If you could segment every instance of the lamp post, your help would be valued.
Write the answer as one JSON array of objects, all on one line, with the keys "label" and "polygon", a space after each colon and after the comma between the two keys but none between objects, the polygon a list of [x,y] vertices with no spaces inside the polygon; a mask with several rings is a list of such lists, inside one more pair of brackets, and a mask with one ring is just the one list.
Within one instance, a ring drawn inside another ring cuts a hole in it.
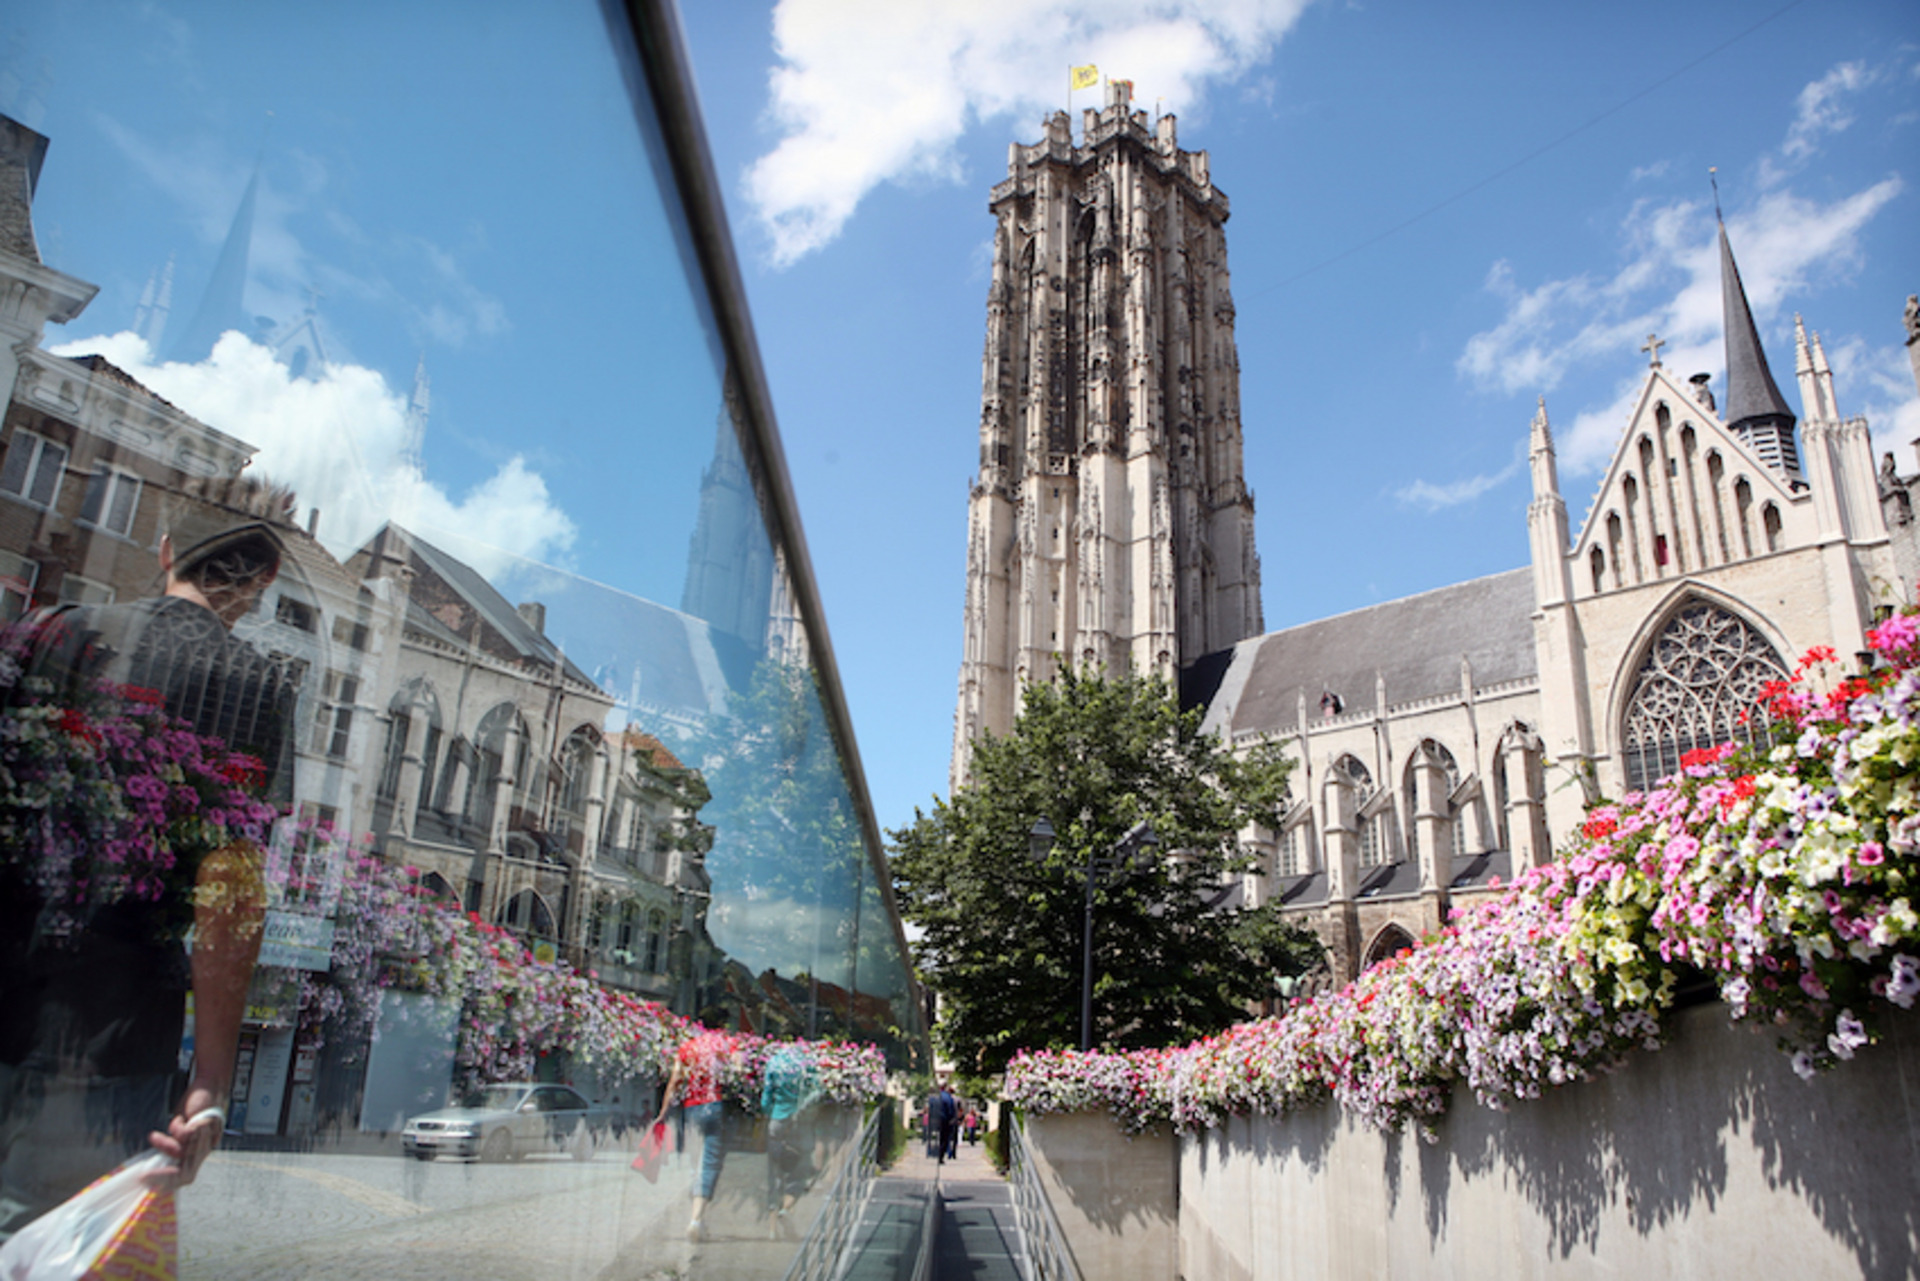
[{"label": "lamp post", "polygon": [[[1111,845],[1103,856],[1095,846],[1089,846],[1083,877],[1084,886],[1080,1049],[1083,1053],[1091,1048],[1092,1028],[1093,953],[1093,913],[1094,893],[1098,879],[1103,874],[1112,872],[1138,857],[1144,849],[1157,846],[1158,840],[1149,823],[1144,820],[1136,824]],[[1036,863],[1045,862],[1056,840],[1055,829],[1047,817],[1042,816],[1033,824],[1029,834],[1029,857]]]}]

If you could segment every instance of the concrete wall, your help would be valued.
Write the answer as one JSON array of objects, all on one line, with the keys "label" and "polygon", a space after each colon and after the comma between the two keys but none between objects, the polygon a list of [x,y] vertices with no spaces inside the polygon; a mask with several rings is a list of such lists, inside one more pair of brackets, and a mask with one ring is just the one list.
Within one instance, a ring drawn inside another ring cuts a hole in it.
[{"label": "concrete wall", "polygon": [[1059,1221],[1080,1274],[1087,1281],[1128,1281],[1174,1277],[1178,1263],[1180,1150],[1177,1139],[1165,1129],[1127,1140],[1105,1113],[1029,1116],[1026,1129],[1034,1169]]},{"label": "concrete wall", "polygon": [[[1795,1077],[1770,1035],[1732,1026],[1718,1004],[1682,1011],[1667,1049],[1634,1055],[1617,1073],[1494,1113],[1460,1090],[1433,1146],[1368,1130],[1329,1104],[1281,1118],[1244,1118],[1182,1142],[1179,1165],[1179,1271],[1161,1269],[1134,1251],[1132,1268],[1086,1270],[1086,1277],[1184,1277],[1194,1281],[1605,1277],[1711,1279],[1920,1276],[1920,1017],[1904,1013],[1889,1025],[1887,1040],[1807,1084]],[[1091,1165],[1089,1118],[1076,1118],[1075,1160]],[[1107,1146],[1125,1143],[1109,1125]],[[1034,1123],[1037,1148],[1049,1131]]]}]

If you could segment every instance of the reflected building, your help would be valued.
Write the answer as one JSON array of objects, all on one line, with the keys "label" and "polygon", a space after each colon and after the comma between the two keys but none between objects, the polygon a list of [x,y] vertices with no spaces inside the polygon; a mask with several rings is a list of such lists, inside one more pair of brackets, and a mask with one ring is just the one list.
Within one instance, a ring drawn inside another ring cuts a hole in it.
[{"label": "reflected building", "polygon": [[691,936],[684,950],[697,989],[714,967],[703,921],[710,890],[702,859],[709,838],[697,815],[708,796],[697,771],[685,767],[662,741],[615,712],[618,700],[546,634],[547,606],[538,602],[512,604],[470,566],[412,532],[390,522],[347,562],[378,596],[404,600],[404,619],[370,711],[375,730],[362,749],[379,752],[365,822],[388,861],[417,870],[422,886],[523,937],[537,956],[596,970],[603,981],[664,1002],[692,999],[666,963],[676,936]]},{"label": "reflected building", "polygon": [[[474,993],[415,990],[405,948],[377,954],[374,1031],[333,1017],[348,983],[335,943],[354,934],[339,910],[354,845],[373,850],[420,891],[521,939],[535,959],[567,964],[607,988],[739,1031],[872,1040],[902,1069],[927,1060],[925,1028],[868,801],[842,745],[851,741],[806,562],[763,395],[748,342],[696,302],[685,314],[722,355],[711,368],[670,369],[684,421],[637,422],[630,464],[652,465],[663,440],[702,442],[695,421],[716,425],[711,459],[690,458],[671,509],[694,512],[693,530],[631,539],[687,558],[678,607],[528,560],[481,572],[453,536],[388,519],[359,546],[328,546],[293,494],[270,514],[284,549],[277,578],[233,632],[296,682],[292,804],[265,852],[269,905],[235,1065],[229,1127],[269,1146],[327,1145],[345,1127],[389,1131],[400,1118],[446,1101]],[[160,591],[161,502],[200,481],[260,473],[258,448],[191,404],[173,404],[101,356],[59,357],[45,350],[47,328],[82,316],[98,290],[42,261],[31,217],[48,139],[0,117],[0,610],[11,621],[33,606],[137,600]],[[267,180],[255,170],[195,309],[175,304],[172,261],[129,306],[134,330],[152,346],[200,362],[220,333],[236,329],[271,352],[291,379],[323,376],[333,342],[310,289],[304,314],[276,326],[246,313],[256,209],[265,217]],[[581,1061],[565,1046],[533,1068],[600,1096],[645,1097],[652,1083]],[[406,405],[401,464],[419,472],[430,397],[423,355]],[[665,241],[644,246],[685,271],[692,296],[714,287],[713,266]],[[698,145],[643,129],[636,154]],[[691,199],[668,179],[658,192],[668,206]],[[543,250],[535,235],[521,249],[531,263]],[[183,255],[178,280],[197,274]]]}]

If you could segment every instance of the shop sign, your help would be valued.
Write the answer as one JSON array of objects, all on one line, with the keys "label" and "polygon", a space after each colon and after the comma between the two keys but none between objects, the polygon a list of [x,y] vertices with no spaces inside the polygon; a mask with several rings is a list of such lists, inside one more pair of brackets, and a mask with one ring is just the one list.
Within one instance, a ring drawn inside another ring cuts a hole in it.
[{"label": "shop sign", "polygon": [[270,910],[266,914],[258,965],[325,972],[329,970],[335,925],[330,918]]}]

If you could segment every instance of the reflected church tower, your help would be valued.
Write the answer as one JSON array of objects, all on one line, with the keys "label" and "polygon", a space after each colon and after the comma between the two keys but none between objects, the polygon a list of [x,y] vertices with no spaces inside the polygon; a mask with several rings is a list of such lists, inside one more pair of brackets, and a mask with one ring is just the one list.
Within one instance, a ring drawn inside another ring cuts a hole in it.
[{"label": "reflected church tower", "polygon": [[809,661],[809,649],[784,557],[770,541],[758,494],[763,477],[741,448],[745,411],[732,373],[725,380],[723,409],[718,419],[713,457],[703,473],[696,526],[691,539],[680,610],[745,643],[751,654],[800,665]]},{"label": "reflected church tower", "polygon": [[1228,197],[1211,183],[1207,154],[1178,149],[1174,119],[1131,111],[1124,85],[1110,85],[1105,109],[1085,111],[1082,144],[1075,145],[1066,113],[1050,116],[1042,142],[1009,147],[1009,176],[990,193],[997,223],[983,365],[980,470],[970,492],[964,637],[950,783],[965,782],[972,739],[1012,727],[1023,681],[1052,679],[1060,662],[1165,675],[1264,630],[1252,498],[1244,483],[1237,355],[1224,230]]}]

